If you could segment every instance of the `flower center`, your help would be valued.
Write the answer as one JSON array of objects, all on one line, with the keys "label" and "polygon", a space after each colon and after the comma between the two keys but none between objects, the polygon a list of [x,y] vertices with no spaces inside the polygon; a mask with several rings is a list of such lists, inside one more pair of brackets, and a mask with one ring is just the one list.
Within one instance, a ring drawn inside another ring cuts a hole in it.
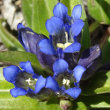
[{"label": "flower center", "polygon": [[63,79],[62,84],[63,82],[63,85],[70,87],[70,80],[68,79]]},{"label": "flower center", "polygon": [[33,79],[33,80],[30,78],[26,79],[25,82],[27,82],[29,86],[33,86],[37,80],[38,79]]},{"label": "flower center", "polygon": [[15,81],[16,85],[17,86],[25,89],[29,88],[34,89],[37,79],[33,79],[32,75],[25,72],[22,72],[21,75],[20,73],[16,79],[16,83]]},{"label": "flower center", "polygon": [[65,34],[66,43],[62,44],[64,43],[57,43],[57,47],[60,48],[64,49],[63,50],[72,44],[71,42],[68,42],[69,37],[68,39],[68,33],[66,31]]}]

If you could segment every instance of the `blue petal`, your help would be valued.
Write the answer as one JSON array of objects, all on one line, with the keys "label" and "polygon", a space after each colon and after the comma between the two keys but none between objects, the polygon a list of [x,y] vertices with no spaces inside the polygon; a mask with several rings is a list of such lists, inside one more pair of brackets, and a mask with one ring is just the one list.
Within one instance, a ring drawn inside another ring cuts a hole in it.
[{"label": "blue petal", "polygon": [[34,79],[38,79],[39,75],[37,75],[36,73],[32,75],[33,80]]},{"label": "blue petal", "polygon": [[69,23],[65,23],[65,30],[68,34],[69,33],[71,26]]},{"label": "blue petal", "polygon": [[84,66],[78,65],[73,69],[73,75],[78,83],[80,81],[83,74],[86,70],[86,68],[82,67]]},{"label": "blue petal", "polygon": [[63,21],[59,18],[55,17],[51,17],[53,18],[47,20],[46,23],[46,27],[49,33],[52,35],[60,34],[62,32],[64,25]]},{"label": "blue petal", "polygon": [[78,97],[81,93],[81,89],[77,87],[73,87],[75,88],[71,88],[64,91],[64,92],[70,96],[75,99],[78,98]]},{"label": "blue petal", "polygon": [[74,86],[77,87],[79,87],[79,85],[80,87],[79,82],[74,82]]},{"label": "blue petal", "polygon": [[28,88],[27,93],[31,94],[35,93],[33,92],[35,91],[30,88]]},{"label": "blue petal", "polygon": [[102,64],[101,63],[101,57],[102,53],[101,55],[101,50],[99,45],[94,45],[96,46],[93,46],[85,50],[82,54],[78,62],[78,66],[79,65],[83,66],[87,69],[82,78],[82,80],[85,80],[89,78],[95,74],[93,73],[97,73],[95,72],[100,68]]},{"label": "blue petal", "polygon": [[31,30],[30,28],[26,27],[27,28],[23,28],[19,30],[18,31],[18,37],[20,42],[24,48],[27,52],[30,52],[34,54],[38,54],[37,51],[38,46],[38,42],[42,39],[46,38],[46,36],[39,34],[36,33]]},{"label": "blue petal", "polygon": [[26,28],[25,27],[22,23],[19,23],[17,26],[17,28],[18,30],[22,28]]},{"label": "blue petal", "polygon": [[99,45],[95,45],[85,50],[82,54],[79,60],[78,64],[83,66],[86,67],[87,67],[93,62],[97,59],[101,57],[101,50]]},{"label": "blue petal", "polygon": [[44,88],[46,83],[46,79],[44,78],[42,77],[44,76],[40,76],[37,81],[35,87],[35,93],[39,93],[41,90],[42,89]]},{"label": "blue petal", "polygon": [[46,81],[46,85],[45,88],[48,88],[56,92],[59,91],[59,86],[57,82],[56,83],[55,79],[49,76]]},{"label": "blue petal", "polygon": [[14,97],[23,96],[27,94],[27,91],[25,89],[21,88],[14,88],[10,90],[11,95]]},{"label": "blue petal", "polygon": [[[18,30],[18,38],[20,42],[22,44],[25,50],[28,52],[32,52],[30,51],[30,44],[34,43],[36,39],[36,37],[33,38],[34,35],[34,32],[30,28],[26,27],[19,30]],[[30,41],[30,42],[29,41]],[[34,41],[34,42],[33,42]],[[31,43],[32,42],[32,43]]]},{"label": "blue petal", "polygon": [[63,72],[67,70],[68,68],[68,64],[65,60],[61,59],[58,59],[58,61],[57,59],[53,65],[53,69],[55,77],[57,74],[58,76],[58,74]]},{"label": "blue petal", "polygon": [[63,19],[67,14],[68,10],[66,6],[65,5],[61,3],[57,3],[57,4],[54,8],[53,10],[54,16],[58,17]]},{"label": "blue petal", "polygon": [[73,24],[72,23],[71,32],[73,37],[76,36],[78,36],[80,33],[84,25],[84,22],[81,20],[75,20]]},{"label": "blue petal", "polygon": [[29,61],[25,62],[20,62],[20,64],[19,64],[23,71],[28,72],[26,73],[34,74],[34,71],[31,65],[31,62]]},{"label": "blue petal", "polygon": [[71,45],[64,49],[64,53],[70,53],[79,52],[81,47],[81,44],[77,42],[73,43]]},{"label": "blue petal", "polygon": [[48,39],[44,39],[39,42],[40,51],[48,55],[55,55],[56,53],[56,52],[50,40]]},{"label": "blue petal", "polygon": [[82,13],[82,9],[81,5],[77,5],[73,8],[72,15],[73,19],[75,20],[80,19]]},{"label": "blue petal", "polygon": [[3,68],[3,74],[5,78],[8,82],[14,83],[14,82],[16,78],[20,71],[21,72],[20,68],[19,70],[19,67],[12,65],[13,66],[9,66],[5,68]]}]

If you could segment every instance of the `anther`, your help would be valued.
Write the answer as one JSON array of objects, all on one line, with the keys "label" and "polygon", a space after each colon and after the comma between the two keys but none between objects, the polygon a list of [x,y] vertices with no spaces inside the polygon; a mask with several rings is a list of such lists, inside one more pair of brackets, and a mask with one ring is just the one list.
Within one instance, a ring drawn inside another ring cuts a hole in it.
[{"label": "anther", "polygon": [[33,84],[31,79],[29,78],[26,80],[25,80],[31,87]]}]

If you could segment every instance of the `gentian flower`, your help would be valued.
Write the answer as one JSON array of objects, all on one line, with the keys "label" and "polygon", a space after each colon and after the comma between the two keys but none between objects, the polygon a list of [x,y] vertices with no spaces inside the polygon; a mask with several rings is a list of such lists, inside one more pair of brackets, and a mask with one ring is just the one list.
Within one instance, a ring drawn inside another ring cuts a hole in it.
[{"label": "gentian flower", "polygon": [[[66,6],[61,3],[58,3],[54,8],[53,12],[54,16],[55,17],[50,18],[52,19],[47,20],[46,25],[46,27],[49,33],[54,36],[53,39],[54,39],[53,41],[54,43],[54,40],[57,40],[57,43],[63,43],[64,45],[65,41],[67,43],[72,43],[73,40],[77,40],[75,39],[74,38],[78,36],[82,29],[84,25],[84,23],[80,18],[82,13],[82,9],[81,5],[77,5],[73,8],[71,17],[69,16],[68,16],[67,12],[68,14],[68,10]],[[62,41],[61,37],[62,35],[63,39]],[[62,33],[64,34],[61,34]]]},{"label": "gentian flower", "polygon": [[[39,99],[44,100],[46,99],[42,99],[41,95],[44,94],[48,96],[49,94],[53,93],[62,99],[76,99],[81,93],[80,83],[82,79],[83,80],[87,79],[93,75],[100,67],[100,63],[101,51],[99,46],[97,45],[91,47],[85,50],[84,52],[80,53],[81,43],[80,45],[79,35],[84,25],[84,22],[80,19],[82,11],[81,5],[76,5],[73,9],[72,14],[70,17],[67,13],[67,7],[61,3],[58,3],[54,8],[53,12],[54,16],[47,20],[46,23],[46,27],[49,33],[49,38],[48,38],[44,35],[35,33],[33,30],[28,27],[26,27],[20,23],[19,25],[18,23],[18,37],[20,42],[23,46],[26,51],[32,53],[36,55],[42,67],[47,68],[50,70],[53,75],[54,76],[48,76],[45,78],[44,76],[36,74],[33,70],[32,67],[29,61],[29,65],[27,65],[27,62],[21,62],[20,64],[20,68],[16,66],[12,66],[4,68],[4,76],[6,80],[14,84],[15,86],[14,91],[12,88],[11,92],[12,96],[16,97],[20,95],[26,95],[32,97],[36,97]],[[21,80],[22,75],[26,76],[26,78],[31,78],[32,82],[33,82],[32,85],[27,84],[25,79]]]},{"label": "gentian flower", "polygon": [[37,76],[34,72],[31,65],[31,62],[27,61],[28,62],[20,62],[20,63],[19,67],[14,65],[12,65],[3,69],[3,74],[6,80],[11,83],[14,84],[15,88],[11,89],[10,92],[13,97],[18,97],[16,96],[24,95],[28,94],[28,93],[31,88],[28,87],[31,86],[32,86],[34,82],[31,82],[31,80],[33,77],[37,78]]},{"label": "gentian flower", "polygon": [[[32,31],[33,30],[29,28],[24,26],[20,23],[19,22],[17,29],[18,27],[18,38],[20,42],[24,48],[27,52],[30,52],[36,55],[39,61],[42,66],[42,67],[52,69],[52,65],[55,60],[56,60],[56,56],[54,55],[47,55],[40,51],[39,47],[37,46],[40,40],[45,38],[46,39],[48,38],[44,35],[40,34],[38,34]],[[48,61],[49,59],[49,63]]]}]

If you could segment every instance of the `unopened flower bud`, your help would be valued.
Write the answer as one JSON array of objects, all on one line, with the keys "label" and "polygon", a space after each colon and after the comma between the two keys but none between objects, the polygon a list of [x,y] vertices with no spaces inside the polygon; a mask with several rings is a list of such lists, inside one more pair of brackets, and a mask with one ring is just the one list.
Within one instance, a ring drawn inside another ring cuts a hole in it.
[{"label": "unopened flower bud", "polygon": [[63,110],[69,110],[70,109],[72,105],[71,101],[67,100],[60,100],[60,108]]}]

